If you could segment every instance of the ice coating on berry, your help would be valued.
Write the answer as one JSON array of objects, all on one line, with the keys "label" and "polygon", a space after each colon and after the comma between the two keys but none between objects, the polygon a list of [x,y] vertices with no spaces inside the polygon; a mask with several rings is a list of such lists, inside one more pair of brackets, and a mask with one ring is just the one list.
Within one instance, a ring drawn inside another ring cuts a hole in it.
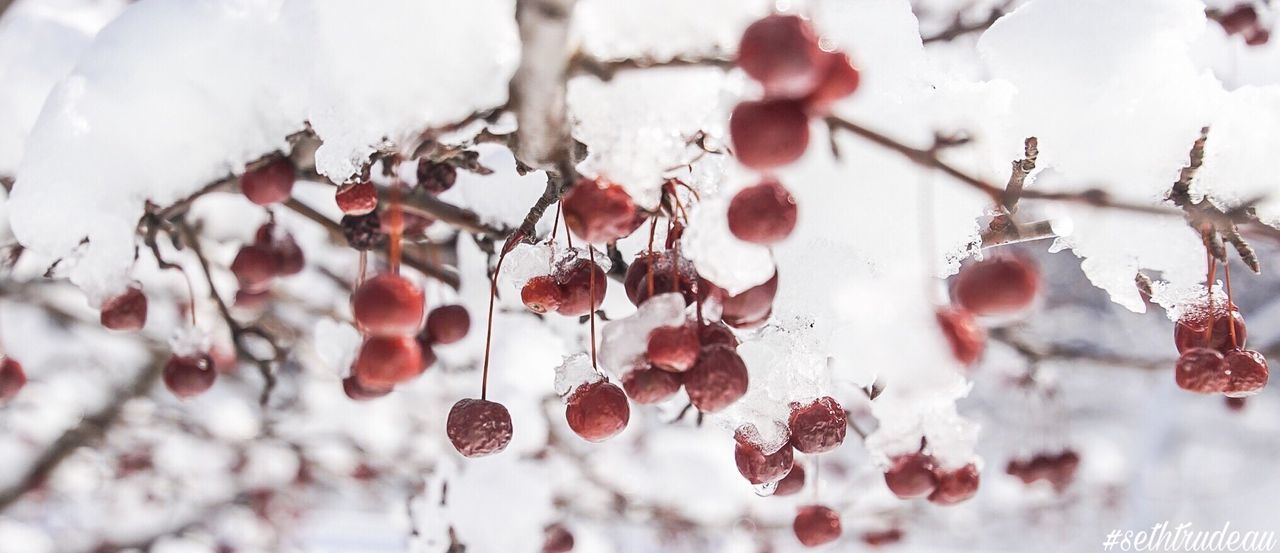
[{"label": "ice coating on berry", "polygon": [[578,387],[600,381],[605,378],[592,367],[591,359],[588,353],[582,352],[565,357],[561,365],[555,369],[554,388],[555,392],[563,398],[570,396]]},{"label": "ice coating on berry", "polygon": [[891,460],[891,465],[884,475],[886,484],[892,492],[900,498],[907,499],[925,496],[933,492],[937,485],[938,481],[934,471],[935,467],[933,459],[923,453],[914,453],[896,457]]},{"label": "ice coating on berry", "polygon": [[[805,340],[790,332],[774,327],[767,327],[737,347],[737,352],[747,366],[750,384],[746,395],[719,414],[732,429],[750,428],[755,432],[753,439],[764,446],[766,451],[775,451],[791,441],[789,423],[792,403],[808,404],[829,393],[832,383],[825,356]],[[725,346],[714,346],[704,342],[704,348]]]},{"label": "ice coating on berry", "polygon": [[383,336],[407,336],[416,334],[423,322],[425,306],[425,297],[422,289],[412,282],[402,276],[390,273],[383,273],[368,280],[352,294],[352,309],[357,326],[367,333]]},{"label": "ice coating on berry", "polygon": [[684,374],[684,383],[691,402],[696,408],[705,413],[712,413],[720,411],[731,405],[745,395],[748,389],[748,371],[743,361],[733,349],[723,346],[713,346],[703,349],[698,361],[693,369]]},{"label": "ice coating on berry", "polygon": [[[632,305],[640,305],[652,295],[674,292],[680,292],[685,299],[686,304],[694,303],[698,277],[693,263],[672,250],[639,253],[628,267],[624,280],[624,288]],[[696,292],[705,295],[706,289]],[[649,294],[651,286],[654,294]]]},{"label": "ice coating on berry", "polygon": [[1208,394],[1213,393],[1221,393],[1227,390],[1231,376],[1222,354],[1214,350],[1206,348],[1192,348],[1182,353],[1175,366],[1175,379],[1179,387],[1189,391]]},{"label": "ice coating on berry", "polygon": [[107,329],[122,331],[135,331],[143,328],[147,319],[147,298],[138,287],[130,287],[123,293],[108,300],[102,305],[100,315],[100,323]]},{"label": "ice coating on berry", "polygon": [[722,318],[725,323],[736,328],[753,328],[763,323],[771,314],[778,287],[778,275],[775,271],[773,276],[765,282],[735,295],[723,296],[720,301],[722,308]]},{"label": "ice coating on berry", "polygon": [[656,404],[668,399],[678,392],[682,384],[680,375],[648,366],[639,366],[627,372],[622,378],[622,385],[628,397],[636,403],[644,405]]},{"label": "ice coating on berry", "polygon": [[509,444],[513,432],[512,419],[506,407],[498,403],[480,399],[463,399],[454,404],[449,413],[446,425],[447,436],[457,451],[465,457],[474,458],[500,453]]},{"label": "ice coating on berry", "polygon": [[805,404],[793,404],[789,422],[792,445],[801,452],[811,454],[821,453],[834,449],[843,443],[847,429],[847,419],[843,407],[833,398],[824,396]]},{"label": "ice coating on berry", "polygon": [[793,532],[802,545],[809,547],[816,547],[836,541],[842,535],[842,526],[839,514],[827,507],[819,505],[807,505],[801,507],[793,522]]},{"label": "ice coating on berry", "polygon": [[536,277],[549,276],[553,271],[553,260],[556,254],[552,246],[544,244],[531,244],[523,242],[514,246],[507,254],[503,261],[502,269],[498,276],[498,283],[504,294],[513,295],[520,295],[527,282]]},{"label": "ice coating on berry", "polygon": [[469,332],[471,321],[469,313],[463,305],[457,304],[436,307],[428,313],[425,328],[425,332],[431,343],[445,345],[455,343],[463,339]]},{"label": "ice coating on berry", "polygon": [[668,371],[680,373],[690,370],[696,362],[700,352],[701,346],[697,330],[693,323],[686,323],[679,326],[661,326],[651,331],[649,335],[645,356],[650,363],[657,368]]},{"label": "ice coating on berry", "polygon": [[937,488],[927,497],[930,502],[942,505],[951,505],[965,501],[976,495],[980,481],[980,474],[975,464],[968,464],[961,468],[953,471],[937,471]]},{"label": "ice coating on berry", "polygon": [[787,100],[743,101],[734,110],[730,120],[730,130],[736,159],[745,166],[760,171],[774,169],[797,161],[804,155],[809,143],[809,119],[801,103]]},{"label": "ice coating on berry", "polygon": [[782,479],[793,469],[793,451],[791,447],[785,446],[773,452],[765,452],[760,445],[742,433],[737,433],[735,437],[735,445],[734,456],[736,465],[741,475],[754,485],[776,482]]},{"label": "ice coating on berry", "polygon": [[163,370],[162,377],[166,386],[174,395],[184,399],[198,395],[208,390],[214,383],[218,374],[213,367],[212,359],[206,353],[190,356],[172,355]]},{"label": "ice coating on berry", "polygon": [[740,190],[730,202],[727,214],[729,227],[734,236],[745,241],[765,245],[781,241],[788,237],[794,229],[797,221],[798,211],[795,199],[787,189],[775,179],[767,179],[761,183]]},{"label": "ice coating on berry", "polygon": [[611,374],[617,377],[621,377],[634,366],[640,363],[648,348],[648,337],[655,328],[683,325],[685,318],[685,305],[682,295],[674,293],[656,295],[641,305],[630,315],[607,322],[601,328],[601,338],[598,351],[601,366]]},{"label": "ice coating on berry", "polygon": [[389,388],[418,376],[426,370],[424,353],[414,336],[401,336],[379,337],[375,336],[365,340],[356,356],[352,369],[352,373],[364,387],[375,389]]},{"label": "ice coating on berry", "polygon": [[570,428],[583,439],[592,442],[604,441],[616,435],[626,428],[630,415],[629,405],[625,394],[618,386],[602,380],[578,386],[567,398],[565,415]]},{"label": "ice coating on berry", "polygon": [[1269,370],[1266,359],[1261,353],[1251,350],[1232,350],[1225,355],[1224,361],[1230,376],[1225,392],[1228,397],[1239,398],[1250,396],[1255,394],[1265,387],[1269,379]]},{"label": "ice coating on berry", "polygon": [[[1242,315],[1234,306],[1228,307],[1224,304],[1214,304],[1212,311],[1205,303],[1187,309],[1176,321],[1174,327],[1174,342],[1180,354],[1192,348],[1210,348],[1225,354],[1232,349],[1245,347],[1247,337],[1247,329]],[[1212,330],[1208,329],[1212,320]],[[1234,339],[1232,333],[1234,324]]]},{"label": "ice coating on berry", "polygon": [[555,279],[561,290],[561,300],[556,312],[561,315],[570,316],[579,316],[588,314],[594,309],[598,309],[603,303],[608,286],[607,274],[600,266],[582,257],[556,269]]}]

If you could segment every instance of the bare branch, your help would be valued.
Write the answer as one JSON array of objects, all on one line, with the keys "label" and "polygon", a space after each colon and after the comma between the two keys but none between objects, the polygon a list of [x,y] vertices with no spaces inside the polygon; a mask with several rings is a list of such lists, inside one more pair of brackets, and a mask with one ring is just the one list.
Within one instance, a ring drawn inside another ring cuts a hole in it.
[{"label": "bare branch", "polygon": [[555,170],[559,161],[569,157],[570,140],[566,100],[566,80],[570,56],[569,30],[571,16],[576,0],[517,0],[516,17],[522,44],[522,59],[510,86],[510,104],[520,125],[514,141],[515,157],[530,167],[546,170]]},{"label": "bare branch", "polygon": [[1012,6],[1013,1],[1007,1],[1002,4],[992,8],[986,17],[978,21],[968,22],[964,21],[962,14],[957,13],[951,25],[937,33],[922,38],[922,44],[950,41],[965,35],[987,31],[999,18],[1007,14]]},{"label": "bare branch", "polygon": [[672,67],[716,67],[726,71],[735,67],[735,60],[727,56],[689,57],[679,57],[666,60],[657,60],[640,58],[609,60],[600,60],[580,51],[573,56],[570,62],[570,74],[589,74],[603,81],[610,81],[620,72],[630,70],[637,70]]},{"label": "bare branch", "polygon": [[1013,162],[1010,178],[1005,188],[1003,204],[1011,213],[1016,211],[1016,206],[1023,193],[1026,179],[1035,168],[1038,155],[1038,139],[1033,136],[1024,140],[1024,157]]}]

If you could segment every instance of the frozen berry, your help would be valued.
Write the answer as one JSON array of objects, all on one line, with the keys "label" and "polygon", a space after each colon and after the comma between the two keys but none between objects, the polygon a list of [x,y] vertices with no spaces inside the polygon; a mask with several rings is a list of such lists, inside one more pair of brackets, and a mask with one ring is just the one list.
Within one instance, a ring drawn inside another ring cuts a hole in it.
[{"label": "frozen berry", "polygon": [[624,287],[631,303],[638,306],[653,295],[675,292],[681,293],[687,306],[696,300],[695,290],[697,278],[696,271],[691,261],[679,255],[673,250],[651,252],[640,252],[628,267],[624,280]]},{"label": "frozen berry", "polygon": [[[1224,354],[1234,348],[1243,348],[1246,342],[1247,330],[1244,319],[1238,310],[1233,306],[1214,305],[1213,309],[1201,308],[1187,312],[1180,317],[1174,327],[1174,341],[1178,352],[1182,353],[1193,348],[1210,348]],[[1232,326],[1234,326],[1234,341],[1232,335]],[[1211,318],[1213,329],[1209,329]]]},{"label": "frozen berry", "polygon": [[901,542],[904,533],[899,529],[895,528],[890,529],[870,531],[863,533],[861,539],[867,545],[874,547]]},{"label": "frozen berry", "polygon": [[1224,361],[1229,374],[1229,381],[1225,390],[1227,396],[1240,398],[1253,395],[1266,386],[1269,378],[1269,369],[1265,358],[1260,352],[1249,350],[1232,350],[1225,355]]},{"label": "frozen berry", "polygon": [[368,389],[388,389],[418,376],[426,370],[423,350],[413,336],[396,336],[394,337],[371,337],[366,339],[360,348],[352,368],[352,373],[360,385]]},{"label": "frozen berry", "polygon": [[741,475],[754,485],[776,482],[782,479],[793,469],[793,449],[789,444],[785,444],[774,453],[765,453],[759,445],[752,442],[739,434],[735,440],[735,463]]},{"label": "frozen berry", "polygon": [[457,170],[452,164],[432,161],[426,158],[419,160],[416,170],[417,185],[424,190],[432,194],[440,194],[450,189],[455,184],[457,176]]},{"label": "frozen berry", "polygon": [[468,333],[471,321],[467,309],[461,305],[454,304],[437,307],[431,310],[427,317],[425,330],[429,341],[433,344],[447,345],[455,343],[463,339]]},{"label": "frozen berry", "polygon": [[358,250],[365,251],[376,249],[388,238],[382,230],[381,220],[375,211],[364,215],[347,215],[342,218],[340,224],[345,238],[351,247]]},{"label": "frozen berry", "polygon": [[699,337],[703,347],[719,345],[735,348],[739,345],[739,341],[731,328],[721,321],[714,321],[701,325],[699,332]]},{"label": "frozen berry", "polygon": [[541,553],[568,553],[573,550],[575,543],[573,535],[563,525],[557,524],[552,524],[546,528],[546,535]]},{"label": "frozen berry", "polygon": [[1034,301],[1040,285],[1039,270],[1031,260],[1021,255],[1004,255],[990,258],[963,267],[955,278],[952,289],[952,295],[957,305],[975,314],[981,315],[1002,314],[1018,311],[1027,307]]},{"label": "frozen berry", "polygon": [[411,336],[417,333],[422,324],[425,307],[425,297],[422,289],[404,277],[391,273],[383,273],[363,283],[352,295],[352,308],[357,327],[369,334],[384,336]]},{"label": "frozen berry", "polygon": [[343,184],[335,193],[335,201],[344,215],[353,216],[359,216],[371,213],[375,210],[378,204],[377,192],[373,183],[368,181]]},{"label": "frozen berry", "polygon": [[937,471],[937,488],[927,497],[930,502],[942,505],[950,505],[966,501],[975,495],[979,486],[980,475],[975,465],[969,464],[961,468],[953,471]]},{"label": "frozen berry", "polygon": [[891,466],[884,476],[886,484],[892,492],[900,498],[907,499],[925,496],[933,492],[937,486],[937,478],[934,473],[934,463],[932,457],[919,453],[898,456],[891,459]]},{"label": "frozen berry", "polygon": [[654,367],[667,371],[680,373],[690,370],[697,361],[701,346],[698,336],[698,332],[690,325],[656,327],[649,334],[646,352],[646,358]]},{"label": "frozen berry", "polygon": [[980,358],[985,348],[986,340],[986,332],[977,322],[974,316],[968,311],[958,308],[942,308],[936,314],[936,319],[949,345],[955,359],[964,365],[972,365]]},{"label": "frozen berry", "polygon": [[792,404],[789,420],[789,428],[791,435],[791,444],[799,451],[809,454],[821,453],[834,449],[843,443],[847,429],[847,418],[843,407],[832,397],[821,397],[806,405]]},{"label": "frozen berry", "polygon": [[549,275],[535,277],[527,281],[521,290],[521,298],[526,307],[535,313],[544,314],[550,312],[557,311],[565,299],[563,290],[553,277]]},{"label": "frozen berry", "polygon": [[784,478],[779,481],[773,494],[775,496],[790,496],[802,490],[805,483],[805,471],[802,464],[798,463],[794,463],[791,470]]},{"label": "frozen berry", "polygon": [[162,375],[163,381],[168,389],[176,396],[180,398],[189,398],[200,394],[211,388],[216,379],[217,373],[214,369],[212,360],[209,355],[201,353],[196,355],[188,356],[173,355],[165,365]]},{"label": "frozen berry", "polygon": [[842,535],[842,526],[839,514],[827,507],[818,505],[801,506],[793,522],[793,530],[800,543],[807,547],[817,547],[837,540]]},{"label": "frozen berry", "polygon": [[7,356],[0,356],[0,401],[7,401],[11,399],[25,386],[27,379],[25,372],[21,364],[16,360]]},{"label": "frozen berry", "polygon": [[824,115],[829,112],[832,105],[856,91],[860,83],[860,74],[846,54],[839,52],[833,52],[828,54],[830,61],[822,81],[804,101],[809,112],[819,116]]},{"label": "frozen berry", "polygon": [[563,295],[557,313],[566,316],[578,316],[585,315],[598,308],[603,302],[607,287],[607,276],[600,266],[586,259],[575,260],[556,277]]},{"label": "frozen berry", "polygon": [[744,362],[733,349],[722,345],[703,348],[698,360],[693,369],[684,374],[684,384],[692,404],[701,412],[710,413],[719,411],[734,403],[746,393],[748,386],[748,372]]},{"label": "frozen berry", "polygon": [[279,271],[279,259],[271,248],[258,244],[248,244],[241,248],[229,267],[239,282],[241,288],[252,291],[261,291],[268,287],[271,281]]},{"label": "frozen berry", "polygon": [[289,198],[296,178],[294,164],[286,157],[279,157],[261,166],[248,171],[241,177],[241,189],[246,198],[256,204],[265,206],[285,201]]},{"label": "frozen berry", "polygon": [[457,451],[465,457],[472,458],[490,455],[501,452],[509,444],[513,432],[512,419],[507,409],[501,404],[481,399],[462,399],[452,407],[447,419],[446,432],[449,439]]},{"label": "frozen berry", "polygon": [[795,199],[783,185],[774,179],[767,179],[761,183],[742,189],[731,200],[727,213],[729,228],[733,235],[743,241],[765,245],[776,243],[788,237],[794,229],[797,219],[797,207]]},{"label": "frozen berry", "polygon": [[1227,390],[1231,377],[1223,355],[1214,350],[1206,348],[1194,348],[1183,352],[1176,363],[1175,378],[1178,386],[1186,390],[1201,393],[1221,393]]},{"label": "frozen berry", "polygon": [[628,371],[622,378],[622,384],[627,395],[632,401],[643,405],[656,404],[673,396],[681,388],[681,377],[677,374],[657,369],[647,366],[641,366]]},{"label": "frozen berry", "polygon": [[130,287],[123,293],[108,300],[102,305],[100,313],[100,322],[106,329],[121,331],[135,331],[143,328],[147,319],[147,298],[138,287]]},{"label": "frozen berry", "polygon": [[355,376],[348,376],[342,380],[343,391],[348,398],[357,401],[367,401],[385,396],[392,391],[392,387],[380,388],[370,388],[362,385]]},{"label": "frozen berry", "polygon": [[566,226],[577,236],[588,242],[596,244],[609,243],[629,235],[644,222],[643,214],[638,211],[632,199],[621,186],[597,179],[584,179],[579,180],[562,198],[562,208]]},{"label": "frozen berry", "polygon": [[592,442],[601,442],[616,435],[626,428],[630,415],[629,405],[623,390],[604,380],[585,384],[580,386],[568,397],[565,414],[568,424],[573,431],[585,440]]},{"label": "frozen berry", "polygon": [[809,139],[809,119],[800,102],[785,100],[745,101],[734,108],[730,121],[730,134],[733,147],[733,154],[744,166],[757,170],[770,170],[799,160],[807,150]]},{"label": "frozen berry", "polygon": [[754,328],[767,320],[771,312],[778,285],[778,274],[776,273],[766,282],[749,289],[735,296],[724,296],[721,300],[723,321],[730,326],[737,328]]},{"label": "frozen berry", "polygon": [[751,77],[761,83],[769,95],[790,98],[799,98],[809,94],[818,86],[826,72],[832,58],[820,49],[816,35],[808,22],[795,15],[771,15],[753,23],[744,32],[739,45],[737,64]]}]

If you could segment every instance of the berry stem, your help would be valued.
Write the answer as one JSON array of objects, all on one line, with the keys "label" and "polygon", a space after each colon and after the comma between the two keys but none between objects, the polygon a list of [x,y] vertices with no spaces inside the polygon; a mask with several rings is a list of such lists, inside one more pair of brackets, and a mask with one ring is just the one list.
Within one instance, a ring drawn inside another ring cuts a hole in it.
[{"label": "berry stem", "polygon": [[364,249],[359,252],[359,267],[357,277],[356,288],[359,288],[363,284],[366,279],[367,267],[368,260],[367,259],[367,253]]},{"label": "berry stem", "polygon": [[1208,323],[1206,331],[1206,343],[1210,343],[1212,339],[1213,329],[1215,325],[1215,318],[1213,304],[1213,292],[1212,288],[1216,275],[1216,260],[1208,250],[1206,250],[1208,270],[1208,274],[1206,280],[1208,315]]},{"label": "berry stem", "polygon": [[1229,324],[1229,332],[1232,345],[1233,348],[1238,348],[1239,346],[1235,329],[1234,319],[1231,318],[1231,311],[1234,307],[1229,266],[1229,261],[1225,261],[1223,264],[1224,275],[1227,298],[1227,305],[1226,305]]},{"label": "berry stem", "polygon": [[553,230],[550,236],[550,241],[554,243],[558,233],[558,228],[560,223],[562,208],[562,202],[557,201],[557,207],[556,214],[553,225]]},{"label": "berry stem", "polygon": [[[590,321],[590,331],[591,353],[592,364],[593,368],[598,370],[597,362],[595,317],[596,309],[596,292],[594,284],[595,279],[594,276],[596,267],[592,266],[589,275]],[[595,255],[594,244],[588,244],[591,265],[595,265],[594,257]]]},{"label": "berry stem", "polygon": [[389,256],[390,272],[398,275],[401,255],[401,241],[403,233],[403,217],[400,203],[401,183],[398,179],[391,187],[389,214],[390,233],[389,238]]},{"label": "berry stem", "polygon": [[651,297],[654,295],[654,267],[655,263],[653,246],[656,235],[656,227],[659,219],[655,215],[652,219],[647,250],[649,254],[649,263],[647,269],[647,282],[648,296]]},{"label": "berry stem", "polygon": [[485,350],[482,373],[482,383],[481,400],[487,400],[487,384],[489,372],[491,345],[493,330],[493,318],[497,287],[497,281],[503,261],[511,248],[504,246],[499,256],[491,281],[490,299],[488,309],[485,345]]}]

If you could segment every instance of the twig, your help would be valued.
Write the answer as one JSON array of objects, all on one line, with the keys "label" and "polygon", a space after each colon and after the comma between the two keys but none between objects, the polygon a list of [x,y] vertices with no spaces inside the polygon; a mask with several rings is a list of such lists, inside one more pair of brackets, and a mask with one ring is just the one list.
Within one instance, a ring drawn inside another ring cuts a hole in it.
[{"label": "twig", "polygon": [[611,81],[620,71],[660,68],[683,67],[715,67],[724,70],[732,69],[735,65],[735,60],[726,56],[688,57],[679,57],[666,60],[633,59],[602,60],[580,51],[572,57],[570,64],[570,74],[588,74],[606,82]]},{"label": "twig", "polygon": [[1016,212],[1017,201],[1021,198],[1025,186],[1025,182],[1030,173],[1035,170],[1038,156],[1038,139],[1033,136],[1024,140],[1024,158],[1012,162],[1012,171],[1004,193],[1003,204],[1010,213]]},{"label": "twig", "polygon": [[979,21],[971,22],[965,22],[958,12],[951,25],[935,34],[922,38],[923,44],[950,41],[965,35],[982,32],[990,28],[994,23],[1008,12],[1013,2],[1007,1],[1000,5],[992,8],[987,17]]}]

